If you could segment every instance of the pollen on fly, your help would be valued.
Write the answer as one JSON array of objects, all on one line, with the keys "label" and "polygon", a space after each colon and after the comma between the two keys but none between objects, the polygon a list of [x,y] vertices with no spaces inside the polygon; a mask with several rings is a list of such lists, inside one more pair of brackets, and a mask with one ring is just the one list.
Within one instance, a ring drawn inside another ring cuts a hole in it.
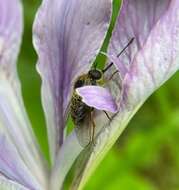
[{"label": "pollen on fly", "polygon": [[[75,82],[73,88],[73,92],[71,100],[70,109],[70,114],[73,122],[75,126],[75,131],[80,144],[84,147],[92,143],[94,143],[95,129],[96,125],[95,124],[93,115],[94,111],[94,108],[87,105],[83,102],[82,103],[82,98],[77,94],[76,89],[85,86],[90,85],[101,86],[101,81],[103,81],[104,73],[113,66],[113,65],[112,61],[107,67],[102,70],[97,69],[96,66],[90,70],[89,71],[89,72],[78,77]],[[116,56],[118,57],[127,49],[129,45],[133,42],[134,38],[132,38],[119,54]],[[104,112],[109,120],[111,119],[107,112],[105,110]],[[117,71],[115,72],[114,72],[110,78],[111,79]]]}]

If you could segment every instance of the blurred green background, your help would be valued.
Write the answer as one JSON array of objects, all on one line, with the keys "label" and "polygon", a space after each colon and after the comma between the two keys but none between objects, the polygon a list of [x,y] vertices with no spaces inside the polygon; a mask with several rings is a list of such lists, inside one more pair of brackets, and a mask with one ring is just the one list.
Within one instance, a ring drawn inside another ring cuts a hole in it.
[{"label": "blurred green background", "polygon": [[[151,96],[134,117],[118,141],[102,162],[87,184],[85,190],[96,190],[98,189],[109,190],[179,190],[179,108],[179,87],[178,83],[179,79],[179,73],[177,73],[167,83]],[[32,45],[32,25],[35,13],[40,3],[40,0],[24,0],[25,30],[22,47],[18,67],[19,74],[22,84],[23,96],[27,110],[43,152],[48,160],[48,151],[47,138],[44,117],[41,105],[40,96],[40,79],[35,69],[35,66],[37,58]],[[115,13],[117,12],[119,5],[119,0],[115,0],[114,5]],[[104,61],[101,57],[97,61]]]}]

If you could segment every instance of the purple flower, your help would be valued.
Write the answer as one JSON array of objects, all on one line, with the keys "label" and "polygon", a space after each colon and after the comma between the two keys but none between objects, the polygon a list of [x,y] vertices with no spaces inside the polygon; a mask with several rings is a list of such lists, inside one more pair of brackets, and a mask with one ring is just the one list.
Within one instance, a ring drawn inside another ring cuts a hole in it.
[{"label": "purple flower", "polygon": [[72,93],[73,84],[76,77],[88,71],[97,54],[98,54],[104,40],[109,24],[111,12],[111,0],[101,0],[94,2],[91,0],[85,2],[81,0],[76,1],[74,0],[67,1],[49,0],[44,0],[36,16],[34,27],[34,43],[39,56],[39,61],[38,70],[42,78],[42,100],[47,122],[50,147],[52,157],[52,161],[60,146],[63,142],[65,124],[67,119],[69,104]]},{"label": "purple flower", "polygon": [[[68,106],[71,94],[72,85],[75,78],[80,74],[89,70],[91,64],[99,52],[108,29],[111,13],[111,0],[88,1],[78,0],[44,0],[36,16],[34,27],[34,43],[39,55],[39,60],[38,69],[42,77],[42,100],[46,116],[49,138],[50,149],[52,164],[57,160],[56,155],[64,149],[60,149],[65,137],[64,129],[67,118]],[[55,184],[52,179],[53,188],[50,184],[51,177],[50,176],[51,171],[49,171],[35,138],[23,104],[19,80],[17,75],[16,66],[16,60],[21,40],[23,27],[22,10],[21,4],[19,0],[0,0],[0,187],[15,189],[48,190],[46,189],[60,189],[62,184]],[[63,182],[66,173],[61,170],[62,176],[59,181]],[[64,160],[70,160],[69,155]]]},{"label": "purple flower", "polygon": [[[111,101],[113,96],[118,107],[118,113],[112,115],[112,122],[107,118],[103,112],[98,112],[95,120],[97,127],[101,130],[97,137],[92,153],[88,156],[79,170],[82,174],[77,176],[77,186],[81,189],[91,174],[125,128],[132,117],[148,97],[167,80],[179,69],[179,1],[175,0],[153,0],[149,1],[145,0],[124,0],[122,4],[121,10],[116,23],[109,46],[107,55],[110,61],[114,62],[115,67],[107,72],[108,77],[117,70],[119,71],[119,75],[112,78],[110,84],[107,84],[107,89],[111,91],[111,98],[106,88],[89,86],[83,87],[78,89],[78,93],[82,96],[84,102],[89,105],[99,110],[104,110],[104,104],[109,106],[105,108],[108,111],[115,106],[114,101]],[[132,38],[134,38],[133,42],[118,59],[117,55]],[[92,94],[94,94],[94,97],[91,101]]]},{"label": "purple flower", "polygon": [[[90,150],[81,146],[74,131],[66,136],[65,128],[69,111],[70,100],[72,95],[74,82],[79,76],[88,72],[102,45],[109,26],[111,14],[111,0],[86,1],[80,0],[43,0],[36,16],[33,31],[33,41],[39,57],[38,62],[38,70],[42,78],[42,101],[47,123],[50,152],[52,167],[49,171],[35,138],[23,104],[20,84],[16,69],[16,61],[21,39],[23,27],[22,8],[19,0],[0,0],[0,186],[5,189],[36,190],[59,190],[62,186],[67,173],[77,157],[84,150],[86,157],[82,160],[83,164],[78,168],[81,173],[77,178],[73,189],[82,188],[85,183],[98,164],[117,139],[132,117],[147,98],[179,69],[179,2],[175,0],[124,0],[109,46],[107,54],[110,64],[112,60],[114,64],[104,75],[106,81],[117,69],[119,73],[115,74],[110,81],[105,83],[105,86],[87,86],[77,89],[77,93],[81,95],[83,101],[88,105],[96,108],[94,120],[96,124],[95,145],[90,147]],[[134,41],[118,59],[118,54],[133,36]],[[108,111],[111,118],[110,121],[103,112],[98,110]]]}]

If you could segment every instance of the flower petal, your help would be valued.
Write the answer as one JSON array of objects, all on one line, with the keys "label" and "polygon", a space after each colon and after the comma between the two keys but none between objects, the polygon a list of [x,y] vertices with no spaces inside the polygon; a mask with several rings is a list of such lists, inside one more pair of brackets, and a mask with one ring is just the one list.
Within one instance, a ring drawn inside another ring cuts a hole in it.
[{"label": "flower petal", "polygon": [[6,177],[11,180],[19,183],[30,189],[41,189],[40,185],[38,183],[31,173],[30,172],[26,165],[20,156],[16,148],[5,135],[1,128],[0,133],[0,173]]},{"label": "flower petal", "polygon": [[0,69],[1,73],[4,70],[7,76],[9,73],[9,69],[14,69],[14,67],[16,63],[17,56],[19,51],[19,47],[21,42],[22,26],[23,26],[22,21],[22,11],[21,9],[19,0],[9,0],[3,1],[5,0],[0,0]]},{"label": "flower petal", "polygon": [[[122,10],[121,19],[119,15],[120,24],[117,24],[112,41],[113,45],[109,47],[111,52],[114,55],[118,53],[117,48],[120,47],[122,40],[132,37],[131,34],[139,34],[134,36],[138,36],[137,41],[137,45],[132,45],[137,47],[131,47],[127,52],[127,56],[123,56],[124,61],[129,67],[129,72],[125,77],[123,83],[122,96],[124,100],[120,109],[110,124],[106,123],[102,129],[95,143],[94,149],[91,155],[86,160],[85,164],[77,169],[82,173],[75,178],[76,183],[73,189],[82,189],[90,176],[120,135],[127,125],[130,120],[149,95],[153,92],[179,69],[179,0],[169,0],[171,1],[163,0],[153,1],[141,0],[125,0],[123,6],[130,9]],[[146,15],[150,16],[150,23],[154,23],[152,21],[156,21],[156,16],[159,16],[154,25],[148,25]],[[139,21],[145,26],[142,31],[140,31],[141,27]],[[149,32],[147,32],[149,26],[153,26]],[[132,20],[136,21],[139,23],[133,22],[132,24]],[[123,26],[124,22],[125,24],[125,29]],[[136,13],[133,16],[132,13]],[[133,28],[137,30],[132,30]],[[139,10],[138,7],[141,7]],[[145,7],[145,9],[141,8]]]},{"label": "flower petal", "polygon": [[27,189],[27,188],[12,181],[5,178],[0,175],[0,186],[2,190],[29,190],[31,189]]},{"label": "flower petal", "polygon": [[82,101],[86,104],[91,107],[93,107],[99,110],[101,110],[108,111],[112,113],[116,113],[118,108],[116,104],[114,99],[108,90],[104,88],[97,86],[87,86],[79,88],[76,90],[78,94],[82,97]]},{"label": "flower petal", "polygon": [[[43,164],[43,160],[40,153],[39,148],[35,140],[34,134],[33,134],[30,123],[26,114],[23,103],[22,98],[19,79],[18,78],[16,68],[16,61],[21,41],[23,25],[22,12],[22,8],[21,4],[19,0],[0,0],[0,129],[7,137],[12,145],[16,147],[16,151],[18,152],[19,158],[24,163],[31,173],[31,175],[38,179],[39,183],[44,185],[46,180],[45,178],[46,174]],[[5,167],[2,172],[4,172]]]},{"label": "flower petal", "polygon": [[[130,112],[126,109],[120,110],[118,114],[113,118],[112,122],[109,123],[109,121],[105,124],[103,124],[103,127],[100,132],[95,142],[94,141],[95,146],[93,146],[93,151],[92,149],[90,156],[89,154],[87,158],[85,155],[81,155],[85,158],[81,160],[80,159],[81,165],[79,163],[78,166],[76,174],[73,180],[73,182],[72,189],[77,190],[81,190],[85,187],[84,186],[92,174],[105,156],[114,144],[123,131],[134,114],[135,114],[139,107],[138,107]],[[102,122],[106,120],[106,116],[100,117],[100,121],[95,125],[101,125],[100,122]]]},{"label": "flower petal", "polygon": [[145,43],[151,31],[160,18],[164,15],[168,8],[171,1],[172,0],[152,0],[148,1],[144,0],[145,1],[137,0],[123,0],[122,6],[115,28],[113,32],[112,38],[110,42],[109,50],[109,54],[116,56],[133,37],[134,37],[135,41],[131,44],[119,58],[120,61],[128,66],[129,66],[135,55],[141,48]]},{"label": "flower petal", "polygon": [[67,115],[66,115],[74,80],[80,75],[87,72],[99,51],[106,34],[110,20],[111,12],[111,0],[100,0],[96,1],[90,0],[86,1],[80,0],[44,0],[37,14],[34,26],[34,45],[39,56],[39,61],[38,70],[42,78],[42,99],[48,127],[48,133],[52,159],[52,161],[57,151],[63,140],[63,131]]},{"label": "flower petal", "polygon": [[135,57],[130,69],[130,71],[127,75],[124,81],[124,92],[123,96],[127,99],[129,106],[135,105],[143,101],[155,90],[159,87],[175,73],[179,68],[179,2],[175,0],[172,0],[169,7],[167,12],[165,14],[158,22],[151,32],[144,46],[138,53]]},{"label": "flower petal", "polygon": [[84,148],[80,145],[76,135],[75,132],[72,132],[65,140],[57,156],[57,158],[52,171],[51,178],[50,189],[54,190],[58,190],[62,188],[66,176],[68,172],[72,166],[74,162],[79,155],[80,153],[83,149]]},{"label": "flower petal", "polygon": [[45,187],[46,181],[46,174],[45,169],[43,165],[44,160],[42,158],[33,133],[29,121],[25,112],[21,97],[20,96],[20,88],[14,78],[13,77],[13,82],[3,78],[1,72],[0,81],[0,129],[2,129],[3,133],[8,137],[12,144],[16,147],[16,151],[18,152],[19,156],[26,166],[37,179],[38,179],[39,183],[43,184]]}]

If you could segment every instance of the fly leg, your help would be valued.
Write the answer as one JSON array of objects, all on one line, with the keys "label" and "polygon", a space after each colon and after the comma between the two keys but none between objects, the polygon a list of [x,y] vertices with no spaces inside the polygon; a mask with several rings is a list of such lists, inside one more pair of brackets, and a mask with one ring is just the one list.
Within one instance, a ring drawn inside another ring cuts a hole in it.
[{"label": "fly leg", "polygon": [[107,80],[110,81],[111,81],[116,74],[120,72],[117,70],[110,76],[111,77]]},{"label": "fly leg", "polygon": [[113,72],[109,79],[106,80],[105,83],[106,84],[110,82],[117,73],[119,73],[119,71],[118,70],[114,71],[114,74]]},{"label": "fly leg", "polygon": [[93,117],[93,111],[90,112],[91,128],[90,126],[91,130],[90,131],[91,134],[90,141],[91,142],[94,144],[95,128],[96,127]]},{"label": "fly leg", "polygon": [[103,111],[108,119],[111,121],[112,119],[108,114],[106,111]]}]

